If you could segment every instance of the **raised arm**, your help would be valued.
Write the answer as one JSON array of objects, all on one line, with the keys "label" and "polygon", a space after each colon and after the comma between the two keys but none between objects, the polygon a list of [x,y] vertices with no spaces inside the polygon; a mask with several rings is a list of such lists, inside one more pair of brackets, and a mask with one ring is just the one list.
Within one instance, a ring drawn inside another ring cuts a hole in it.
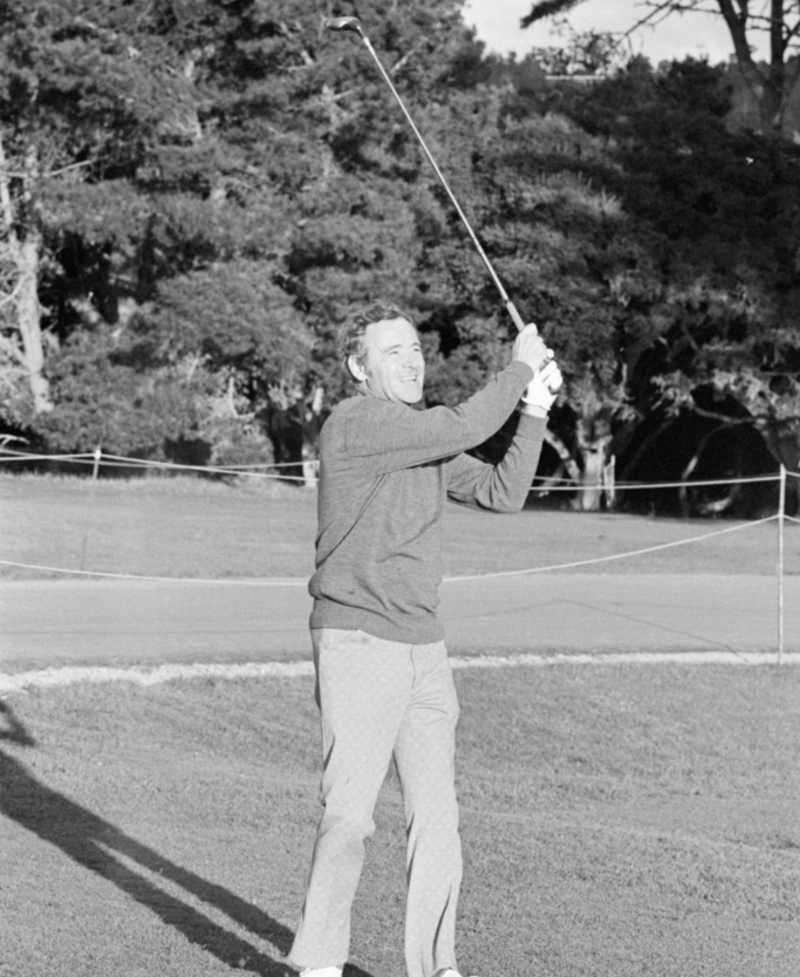
[{"label": "raised arm", "polygon": [[447,462],[448,498],[457,503],[498,513],[513,513],[522,509],[538,466],[546,424],[546,419],[522,415],[512,442],[503,458],[496,466],[482,462],[466,454],[457,455]]},{"label": "raised arm", "polygon": [[361,459],[364,470],[376,474],[411,467],[462,452],[483,442],[501,427],[518,403],[531,377],[531,369],[521,362],[514,362],[489,382],[487,386],[456,408],[436,407],[426,410],[418,410],[399,404],[365,398],[352,404],[344,424],[344,448],[347,457]]},{"label": "raised arm", "polygon": [[457,456],[447,463],[448,497],[453,501],[493,511],[506,513],[519,511],[524,504],[538,465],[548,414],[563,381],[556,361],[551,359],[535,375],[524,394],[521,406],[521,415],[514,438],[502,461],[496,466],[483,463],[465,454]]},{"label": "raised arm", "polygon": [[344,452],[347,457],[363,460],[362,471],[378,474],[415,466],[454,455],[481,444],[501,427],[519,402],[529,384],[550,355],[540,337],[532,330],[524,330],[517,338],[512,351],[512,362],[480,391],[456,408],[437,407],[421,412],[391,401],[353,401],[344,422]]}]

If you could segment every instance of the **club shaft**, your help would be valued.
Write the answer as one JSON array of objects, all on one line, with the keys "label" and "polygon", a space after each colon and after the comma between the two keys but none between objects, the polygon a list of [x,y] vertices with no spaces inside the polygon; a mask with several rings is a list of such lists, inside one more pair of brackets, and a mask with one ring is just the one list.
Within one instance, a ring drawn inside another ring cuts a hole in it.
[{"label": "club shaft", "polygon": [[517,329],[522,330],[525,326],[523,319],[511,300],[493,267],[484,249],[423,138],[367,36],[361,33],[361,38],[409,123],[437,176],[469,234],[493,281],[509,314]]}]

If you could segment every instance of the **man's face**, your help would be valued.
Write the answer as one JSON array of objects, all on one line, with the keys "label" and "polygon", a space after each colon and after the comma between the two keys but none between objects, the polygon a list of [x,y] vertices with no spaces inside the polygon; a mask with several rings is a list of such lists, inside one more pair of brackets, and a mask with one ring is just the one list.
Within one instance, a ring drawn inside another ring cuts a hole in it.
[{"label": "man's face", "polygon": [[390,401],[411,404],[419,402],[422,398],[425,366],[419,338],[414,327],[403,317],[372,323],[367,327],[364,338],[366,353],[363,367],[365,387],[371,395]]}]

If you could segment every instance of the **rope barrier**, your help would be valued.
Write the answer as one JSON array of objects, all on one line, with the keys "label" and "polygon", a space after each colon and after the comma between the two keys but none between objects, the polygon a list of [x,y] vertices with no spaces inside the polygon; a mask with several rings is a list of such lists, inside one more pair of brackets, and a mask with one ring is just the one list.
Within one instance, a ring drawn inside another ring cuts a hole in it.
[{"label": "rope barrier", "polygon": [[206,472],[233,473],[237,474],[243,471],[258,468],[275,468],[298,467],[306,463],[318,464],[318,459],[309,459],[308,461],[288,462],[279,463],[275,462],[265,462],[246,465],[231,465],[222,467],[185,465],[180,463],[142,459],[136,459],[100,452],[99,456],[101,463],[105,464],[104,459],[117,464],[123,463],[128,466],[135,467],[153,467],[169,469],[183,469]]},{"label": "rope barrier", "polygon": [[[637,489],[686,488],[705,486],[714,486],[779,481],[780,475],[757,476],[712,480],[693,480],[656,483],[646,482],[614,482],[614,491]],[[533,484],[530,491],[538,492],[563,491],[578,491],[585,487],[573,481],[570,485],[540,486]],[[596,488],[600,491],[609,491],[604,485],[592,485],[591,488]]]},{"label": "rope barrier", "polygon": [[301,481],[316,480],[316,476],[292,476],[251,470],[258,468],[296,468],[308,463],[318,467],[318,460],[314,459],[302,462],[264,463],[248,465],[233,465],[224,467],[191,465],[132,458],[101,453],[61,455],[27,454],[19,452],[11,452],[6,449],[0,452],[0,461],[31,461],[68,462],[72,464],[99,465],[109,468],[160,469],[183,471],[192,471],[207,474],[231,475]]},{"label": "rope barrier", "polygon": [[[246,476],[250,478],[271,479],[279,479],[283,481],[298,481],[306,483],[310,481],[317,482],[316,476],[294,476],[277,473],[246,471],[241,471],[235,468],[222,468],[199,466],[182,465],[167,463],[159,463],[134,465],[128,462],[111,460],[98,462],[107,468],[163,468],[198,472],[204,474],[209,474],[233,476]],[[300,466],[292,464],[291,468]]]},{"label": "rope barrier", "polygon": [[[171,462],[132,458],[104,453],[52,455],[28,454],[7,449],[0,449],[0,461],[67,461],[72,463],[98,465],[110,468],[123,468],[154,469],[270,479],[279,479],[283,481],[317,482],[318,476],[292,476],[279,473],[254,471],[259,468],[279,469],[286,468],[296,468],[306,465],[319,466],[319,459],[310,459],[294,462],[272,463],[258,463],[246,465],[212,466],[190,465]],[[656,482],[615,482],[614,491],[647,490],[674,488],[692,488],[772,482],[781,479],[779,474],[720,479]],[[579,492],[583,486],[573,480],[557,479],[564,484],[552,485],[549,480],[539,486],[535,483],[544,478],[539,476],[531,486],[530,492]],[[800,478],[793,473],[786,473],[791,477]],[[597,486],[598,490],[605,491],[604,486]]]},{"label": "rope barrier", "polygon": [[[516,570],[444,577],[444,581],[450,583],[495,579],[590,567],[706,541],[713,538],[777,521],[779,542],[778,579],[778,663],[782,663],[784,647],[784,527],[786,522],[800,525],[800,519],[785,513],[786,476],[800,480],[800,473],[788,472],[782,464],[779,475],[773,476],[766,475],[735,479],[650,483],[616,483],[615,489],[689,488],[737,483],[759,483],[780,481],[780,498],[779,514],[695,536],[602,557]],[[301,464],[318,466],[317,459],[303,462],[221,467],[192,466],[169,462],[156,462],[113,455],[105,455],[98,449],[91,454],[67,454],[59,456],[28,454],[0,448],[0,461],[34,460],[65,461],[72,463],[91,463],[94,467],[92,485],[96,485],[98,466],[152,468],[300,481],[317,483],[316,476],[302,477],[252,470],[258,468],[278,468],[295,467]],[[96,571],[83,569],[83,554],[80,569],[47,566],[0,559],[0,566],[64,576],[183,585],[187,584],[271,587],[307,587],[307,578],[273,578],[251,579],[170,577],[142,574]],[[530,491],[576,491],[580,486],[553,486],[538,488],[534,485]]]},{"label": "rope barrier", "polygon": [[0,449],[0,461],[68,461],[76,463],[81,463],[86,460],[93,461],[94,456],[90,454],[55,455],[35,454],[27,454],[11,452],[7,449]]},{"label": "rope barrier", "polygon": [[[700,535],[623,553],[574,562],[510,571],[503,571],[481,574],[444,577],[444,582],[457,582],[498,578],[576,568],[605,563],[689,544],[702,542],[708,539],[775,521],[777,516],[770,517]],[[0,565],[59,574],[117,579],[186,584],[220,584],[262,586],[305,586],[307,582],[304,578],[272,578],[259,580],[219,578],[190,578],[168,577],[72,569],[30,564],[0,559]]]},{"label": "rope barrier", "polygon": [[[767,474],[758,476],[746,476],[723,479],[696,481],[679,481],[659,483],[627,481],[615,479],[613,485],[614,489],[623,489],[645,487],[683,487],[687,485],[726,485],[734,483],[740,483],[774,481],[780,479],[780,474]],[[583,486],[572,477],[534,476],[532,489],[541,491],[560,488],[575,489]],[[800,473],[796,474],[788,472],[789,477],[800,478]],[[598,488],[606,489],[604,484],[598,484]]]},{"label": "rope barrier", "polygon": [[759,520],[690,538],[657,545],[633,551],[580,561],[542,567],[510,571],[501,571],[492,573],[443,578],[449,581],[464,581],[481,579],[498,578],[582,567],[636,556],[697,542],[701,542],[707,539],[760,525],[777,520],[778,516],[771,516]]},{"label": "rope barrier", "polygon": [[190,578],[155,576],[72,569],[22,563],[14,561],[0,560],[0,565],[65,575],[129,580],[147,582],[154,582],[188,584],[200,584],[254,586],[306,586],[308,581],[304,578],[270,578],[260,579],[238,578],[234,579],[226,578]]}]

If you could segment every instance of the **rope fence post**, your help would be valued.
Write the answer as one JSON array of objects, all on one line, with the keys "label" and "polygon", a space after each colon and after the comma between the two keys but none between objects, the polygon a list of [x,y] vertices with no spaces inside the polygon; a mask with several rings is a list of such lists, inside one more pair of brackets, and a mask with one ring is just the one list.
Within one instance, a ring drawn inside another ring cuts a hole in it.
[{"label": "rope fence post", "polygon": [[82,541],[79,567],[82,572],[85,568],[89,532],[91,527],[94,509],[95,489],[99,476],[100,463],[102,458],[102,450],[100,445],[97,445],[93,453],[93,466],[91,483],[91,487],[89,495],[89,515],[84,529],[84,533]]},{"label": "rope fence post", "polygon": [[616,499],[615,455],[611,455],[609,460],[602,470],[602,485],[605,493],[606,507],[609,511],[614,510]]},{"label": "rope fence post", "polygon": [[778,525],[778,656],[778,665],[782,665],[784,646],[784,535],[787,470],[785,465],[781,464],[780,470]]}]

